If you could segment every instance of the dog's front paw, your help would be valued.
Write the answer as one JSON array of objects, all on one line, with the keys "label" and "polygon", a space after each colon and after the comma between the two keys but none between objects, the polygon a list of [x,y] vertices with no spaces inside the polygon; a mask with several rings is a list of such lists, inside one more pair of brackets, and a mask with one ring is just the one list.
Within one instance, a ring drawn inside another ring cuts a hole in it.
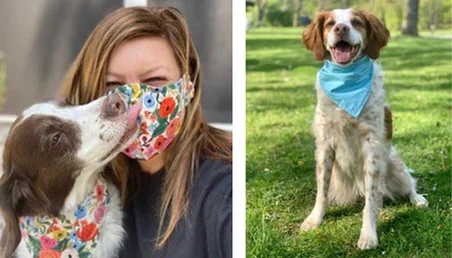
[{"label": "dog's front paw", "polygon": [[359,249],[363,250],[368,249],[376,248],[378,245],[378,239],[376,235],[374,234],[365,233],[361,232],[360,238],[357,245]]},{"label": "dog's front paw", "polygon": [[423,196],[419,194],[415,194],[415,195],[410,196],[410,200],[412,204],[416,205],[416,207],[428,207],[428,201]]},{"label": "dog's front paw", "polygon": [[317,228],[321,223],[321,221],[316,220],[310,217],[309,217],[305,219],[305,220],[302,224],[300,228],[302,231],[306,231]]}]

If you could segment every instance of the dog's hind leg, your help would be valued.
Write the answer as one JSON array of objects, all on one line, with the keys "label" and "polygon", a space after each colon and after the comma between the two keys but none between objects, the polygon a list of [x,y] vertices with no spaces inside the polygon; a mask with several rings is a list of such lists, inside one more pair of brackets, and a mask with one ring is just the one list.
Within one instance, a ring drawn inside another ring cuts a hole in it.
[{"label": "dog's hind leg", "polygon": [[330,147],[326,141],[317,140],[316,143],[317,147],[315,155],[316,157],[316,166],[317,188],[317,192],[315,204],[313,209],[309,216],[305,220],[301,226],[301,230],[306,231],[318,227],[322,222],[325,210],[327,206],[328,198],[328,190],[331,177],[332,170],[334,158],[334,150]]},{"label": "dog's hind leg", "polygon": [[408,196],[411,202],[415,205],[419,207],[428,207],[428,201],[421,195],[416,192],[416,180],[410,174],[407,168],[396,151],[392,146],[388,159],[388,167],[386,180],[387,192],[387,196],[391,198],[398,196]]}]

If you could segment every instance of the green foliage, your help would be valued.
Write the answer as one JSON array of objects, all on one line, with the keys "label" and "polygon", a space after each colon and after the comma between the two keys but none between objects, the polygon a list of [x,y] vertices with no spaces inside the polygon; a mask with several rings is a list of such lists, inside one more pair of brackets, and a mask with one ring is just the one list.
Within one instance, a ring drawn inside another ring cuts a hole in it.
[{"label": "green foliage", "polygon": [[420,1],[419,5],[419,21],[418,28],[423,29],[430,29],[430,25],[435,25],[436,28],[448,28],[450,31],[452,21],[451,16],[452,6],[452,2],[449,0],[430,0],[428,1]]},{"label": "green foliage", "polygon": [[274,3],[270,5],[269,5],[267,9],[266,16],[267,22],[272,26],[281,27],[279,26],[286,27],[290,27],[292,24],[292,19],[293,13],[291,10],[284,8],[278,3]]},{"label": "green foliage", "polygon": [[452,59],[451,40],[426,38],[393,37],[381,55],[380,61],[385,72],[385,86],[394,116],[394,145],[408,166],[414,170],[414,175],[418,180],[418,191],[426,196],[431,205],[426,209],[417,209],[404,199],[386,202],[379,215],[378,230],[380,245],[376,250],[362,251],[356,249],[362,220],[363,203],[350,206],[331,206],[327,209],[324,224],[314,231],[301,233],[299,227],[314,206],[316,184],[315,180],[314,139],[311,132],[311,127],[316,101],[314,86],[317,71],[321,66],[300,43],[302,29],[284,28],[264,28],[249,31],[247,35],[247,86],[246,90],[247,130],[246,170],[247,174],[247,257],[380,257],[451,257],[451,227],[451,151],[452,129],[451,112],[452,108],[451,83]]},{"label": "green foliage", "polygon": [[[367,10],[372,12],[384,22],[390,30],[401,30],[406,17],[407,0],[376,0],[372,1],[358,0],[349,0],[349,7],[357,9]],[[419,12],[419,20],[418,29],[430,29],[430,25],[434,23],[436,28],[451,29],[452,19],[452,1],[448,0],[427,0],[420,1]],[[293,0],[269,0],[267,11],[266,26],[291,26],[292,22],[293,8]],[[302,16],[307,16],[312,19],[319,10],[319,1],[308,1],[304,0],[302,3]],[[330,10],[338,8],[344,8],[344,0],[325,0],[324,10]],[[247,14],[247,18],[253,23],[257,16],[252,13],[256,12],[257,7],[249,8]]]}]

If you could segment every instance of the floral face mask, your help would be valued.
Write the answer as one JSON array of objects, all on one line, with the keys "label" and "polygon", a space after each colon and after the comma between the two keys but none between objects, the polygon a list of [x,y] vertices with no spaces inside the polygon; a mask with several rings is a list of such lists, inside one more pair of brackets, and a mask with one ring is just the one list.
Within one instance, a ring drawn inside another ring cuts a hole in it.
[{"label": "floral face mask", "polygon": [[138,137],[124,152],[129,158],[147,160],[164,150],[172,141],[176,136],[179,131],[185,112],[185,108],[190,102],[194,95],[194,88],[192,83],[186,75],[174,83],[163,86],[153,86],[139,83],[127,84],[121,86],[109,92],[109,94],[114,93],[119,93],[126,101],[129,106],[138,102],[142,102],[142,108],[138,117],[138,122],[140,125],[140,132]]}]

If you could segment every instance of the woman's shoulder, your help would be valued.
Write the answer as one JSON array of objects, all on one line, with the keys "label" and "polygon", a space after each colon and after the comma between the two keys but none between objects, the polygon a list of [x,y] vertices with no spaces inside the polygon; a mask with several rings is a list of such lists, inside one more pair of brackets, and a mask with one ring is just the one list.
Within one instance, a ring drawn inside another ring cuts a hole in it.
[{"label": "woman's shoulder", "polygon": [[201,191],[205,194],[215,197],[216,196],[220,198],[232,198],[232,164],[224,161],[213,159],[205,158],[201,158],[199,162],[197,171],[195,174],[195,178],[193,186],[195,191]]}]

